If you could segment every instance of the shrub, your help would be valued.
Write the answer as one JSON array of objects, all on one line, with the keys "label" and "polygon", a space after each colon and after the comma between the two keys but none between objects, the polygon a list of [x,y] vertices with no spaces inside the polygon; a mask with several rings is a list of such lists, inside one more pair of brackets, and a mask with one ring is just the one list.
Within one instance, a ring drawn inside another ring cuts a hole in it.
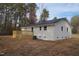
[{"label": "shrub", "polygon": [[77,33],[77,29],[75,28],[73,28],[72,31],[72,33],[75,33],[73,34]]}]

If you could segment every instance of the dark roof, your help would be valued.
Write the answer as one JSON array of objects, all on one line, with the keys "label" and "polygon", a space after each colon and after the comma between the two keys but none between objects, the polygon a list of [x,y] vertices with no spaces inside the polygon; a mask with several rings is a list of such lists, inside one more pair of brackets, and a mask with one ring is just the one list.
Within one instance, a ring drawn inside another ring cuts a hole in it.
[{"label": "dark roof", "polygon": [[66,18],[59,18],[59,19],[47,20],[48,21],[42,20],[44,21],[39,21],[38,23],[27,25],[28,26],[34,26],[43,25],[41,26],[46,25],[52,25],[62,20],[66,21],[70,24]]},{"label": "dark roof", "polygon": [[38,22],[37,24],[52,24],[57,22],[61,20],[66,20],[66,18],[61,18],[59,19],[55,19],[51,20],[43,21]]}]

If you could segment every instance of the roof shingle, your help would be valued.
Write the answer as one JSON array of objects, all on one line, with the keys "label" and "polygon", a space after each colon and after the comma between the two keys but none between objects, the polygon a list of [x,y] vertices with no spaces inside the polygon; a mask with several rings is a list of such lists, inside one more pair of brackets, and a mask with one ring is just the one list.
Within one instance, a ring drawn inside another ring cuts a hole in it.
[{"label": "roof shingle", "polygon": [[[34,24],[30,24],[29,26],[33,26],[44,25],[49,25],[54,24],[62,20],[67,21],[69,23],[67,19],[65,18],[58,18],[60,19],[56,19],[44,21],[45,20],[39,21],[39,22]],[[27,24],[27,26],[28,26],[28,25]]]}]

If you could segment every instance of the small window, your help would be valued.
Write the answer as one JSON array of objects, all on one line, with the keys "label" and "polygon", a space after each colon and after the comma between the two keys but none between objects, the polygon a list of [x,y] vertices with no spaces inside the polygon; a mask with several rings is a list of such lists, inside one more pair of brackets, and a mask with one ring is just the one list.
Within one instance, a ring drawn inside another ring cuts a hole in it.
[{"label": "small window", "polygon": [[32,28],[32,33],[33,31],[33,26]]},{"label": "small window", "polygon": [[44,26],[44,30],[47,30],[47,26]]},{"label": "small window", "polygon": [[41,31],[41,26],[40,29]]},{"label": "small window", "polygon": [[59,38],[58,36],[57,38]]},{"label": "small window", "polygon": [[61,28],[61,31],[63,31],[63,25]]},{"label": "small window", "polygon": [[41,36],[38,37],[41,38]]},{"label": "small window", "polygon": [[46,36],[43,37],[46,38]]},{"label": "small window", "polygon": [[68,31],[68,26],[67,28],[67,33]]}]

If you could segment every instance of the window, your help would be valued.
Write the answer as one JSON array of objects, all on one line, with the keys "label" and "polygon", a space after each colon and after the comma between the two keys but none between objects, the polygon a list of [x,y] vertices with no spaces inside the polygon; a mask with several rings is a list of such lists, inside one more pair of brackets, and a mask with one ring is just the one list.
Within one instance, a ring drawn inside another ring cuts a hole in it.
[{"label": "window", "polygon": [[61,31],[63,31],[63,25],[61,28]]},{"label": "window", "polygon": [[41,26],[40,29],[41,31]]},{"label": "window", "polygon": [[58,36],[57,38],[59,38]]},{"label": "window", "polygon": [[68,26],[67,28],[67,33],[68,31]]},{"label": "window", "polygon": [[33,31],[33,26],[32,28],[32,33]]},{"label": "window", "polygon": [[47,30],[47,26],[44,26],[44,30]]},{"label": "window", "polygon": [[46,38],[46,36],[43,37]]},{"label": "window", "polygon": [[38,37],[41,38],[41,36]]}]

